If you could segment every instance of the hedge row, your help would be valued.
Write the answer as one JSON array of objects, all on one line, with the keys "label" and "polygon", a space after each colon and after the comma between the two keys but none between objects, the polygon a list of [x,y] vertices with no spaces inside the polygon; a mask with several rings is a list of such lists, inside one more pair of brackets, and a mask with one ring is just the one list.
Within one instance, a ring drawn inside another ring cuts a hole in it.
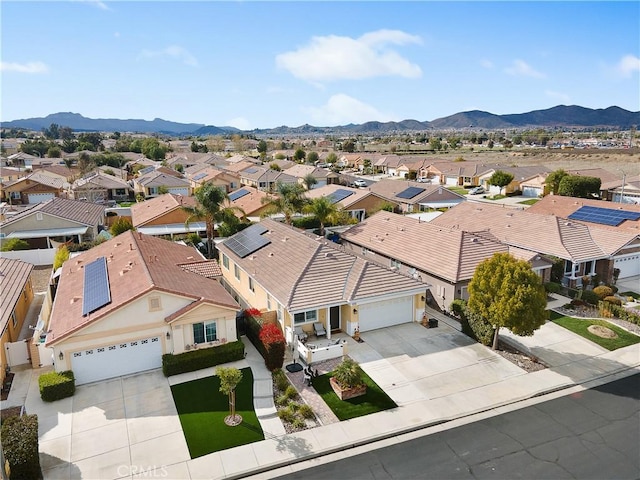
[{"label": "hedge row", "polygon": [[[265,361],[265,364],[270,371],[281,368],[284,362],[284,355],[286,347],[285,340],[278,326],[269,324],[264,324],[252,315],[244,314],[246,335],[261,355]],[[280,338],[276,339],[270,338],[267,345],[261,338],[261,334],[264,328],[269,328],[273,327],[278,330]]]},{"label": "hedge row", "polygon": [[9,478],[12,480],[38,480],[43,478],[39,461],[38,444],[38,420],[37,415],[25,415],[21,417],[15,416],[7,419],[3,422],[1,432],[1,442],[5,460],[8,464],[10,472]]},{"label": "hedge row", "polygon": [[53,371],[40,375],[38,380],[39,384],[40,395],[43,401],[51,402],[68,397],[73,396],[75,392],[75,379],[72,371],[57,372]]},{"label": "hedge row", "polygon": [[622,320],[624,320],[637,325],[640,325],[640,314],[624,308],[624,307],[617,305],[611,303],[606,301],[600,301],[598,305],[599,310],[603,317],[609,317],[614,316]]},{"label": "hedge row", "polygon": [[174,375],[198,370],[234,361],[240,360],[244,358],[244,344],[240,341],[236,341],[213,347],[199,350],[195,350],[179,354],[164,354],[162,357],[162,367],[164,375],[168,377]]}]

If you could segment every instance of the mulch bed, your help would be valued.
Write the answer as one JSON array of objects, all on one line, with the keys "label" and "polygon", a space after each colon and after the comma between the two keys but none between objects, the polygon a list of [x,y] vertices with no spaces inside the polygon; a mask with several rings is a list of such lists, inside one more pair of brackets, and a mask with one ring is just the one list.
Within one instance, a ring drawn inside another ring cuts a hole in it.
[{"label": "mulch bed", "polygon": [[1,401],[7,400],[10,390],[11,385],[15,374],[10,372],[9,371],[6,375],[2,386],[0,399],[3,400]]},{"label": "mulch bed", "polygon": [[529,373],[539,371],[548,367],[535,358],[521,352],[505,342],[499,341],[497,353],[514,364],[523,369]]}]

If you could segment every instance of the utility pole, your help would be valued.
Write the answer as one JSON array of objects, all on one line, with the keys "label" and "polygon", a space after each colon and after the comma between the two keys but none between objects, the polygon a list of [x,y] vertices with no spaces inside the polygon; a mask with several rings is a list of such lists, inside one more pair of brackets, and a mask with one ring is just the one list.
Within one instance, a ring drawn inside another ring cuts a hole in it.
[{"label": "utility pole", "polygon": [[622,184],[620,196],[620,202],[618,203],[623,203],[624,201],[624,191],[626,180],[626,172],[620,169],[617,169],[623,174],[622,179]]}]

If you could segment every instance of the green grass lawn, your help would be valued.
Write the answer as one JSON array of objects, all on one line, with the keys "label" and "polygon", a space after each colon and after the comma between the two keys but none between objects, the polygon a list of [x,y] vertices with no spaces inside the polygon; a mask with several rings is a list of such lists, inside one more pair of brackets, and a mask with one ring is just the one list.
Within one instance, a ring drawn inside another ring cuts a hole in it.
[{"label": "green grass lawn", "polygon": [[518,202],[518,204],[531,205],[532,205],[538,202],[540,200],[536,198],[531,198],[533,199],[530,199]]},{"label": "green grass lawn", "polygon": [[[552,311],[550,317],[553,322],[611,351],[634,344],[640,343],[640,337],[606,321],[602,320],[586,319],[564,316]],[[608,328],[617,333],[618,337],[610,339],[597,336],[588,331],[589,325],[600,325]]]},{"label": "green grass lawn", "polygon": [[640,299],[640,294],[631,291],[627,291],[627,292],[620,293],[619,295],[623,297],[632,297],[635,299]]},{"label": "green grass lawn", "polygon": [[213,376],[172,386],[171,390],[190,453],[192,459],[214,452],[263,440],[264,435],[256,415],[253,409],[253,378],[250,368],[242,368],[243,378],[236,390],[236,412],[242,416],[243,420],[242,424],[234,427],[227,426],[224,422],[224,418],[229,414],[229,407],[228,396],[219,391],[220,383],[218,376]]},{"label": "green grass lawn", "polygon": [[328,406],[341,421],[397,407],[395,403],[370,377],[363,372],[363,378],[367,386],[367,392],[365,395],[344,401],[340,400],[331,387],[329,379],[332,375],[330,371],[329,373],[313,378],[313,386],[323,399]]},{"label": "green grass lawn", "polygon": [[464,188],[455,186],[448,186],[447,189],[453,192],[461,195],[465,195],[468,194],[468,190]]}]

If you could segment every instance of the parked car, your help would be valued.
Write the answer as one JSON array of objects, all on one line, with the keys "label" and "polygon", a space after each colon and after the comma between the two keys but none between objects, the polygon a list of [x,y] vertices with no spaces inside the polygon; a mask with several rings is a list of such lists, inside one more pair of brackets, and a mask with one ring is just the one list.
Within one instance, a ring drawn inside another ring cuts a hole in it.
[{"label": "parked car", "polygon": [[469,191],[469,194],[474,195],[485,193],[485,189],[482,186],[478,186],[473,188]]},{"label": "parked car", "polygon": [[355,180],[352,184],[352,186],[357,188],[362,187],[367,187],[367,183],[363,180]]}]

